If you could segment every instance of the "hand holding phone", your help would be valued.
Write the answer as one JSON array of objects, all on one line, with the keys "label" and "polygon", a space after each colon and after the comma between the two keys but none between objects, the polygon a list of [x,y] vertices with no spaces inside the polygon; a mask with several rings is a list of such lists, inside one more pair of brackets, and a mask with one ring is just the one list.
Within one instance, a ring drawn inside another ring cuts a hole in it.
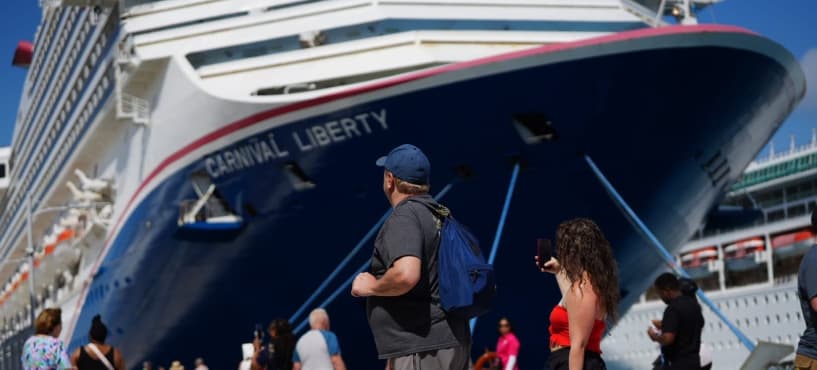
[{"label": "hand holding phone", "polygon": [[552,255],[552,246],[549,239],[538,238],[537,241],[537,255],[536,259],[537,267],[541,270],[545,269],[545,264],[551,259]]}]

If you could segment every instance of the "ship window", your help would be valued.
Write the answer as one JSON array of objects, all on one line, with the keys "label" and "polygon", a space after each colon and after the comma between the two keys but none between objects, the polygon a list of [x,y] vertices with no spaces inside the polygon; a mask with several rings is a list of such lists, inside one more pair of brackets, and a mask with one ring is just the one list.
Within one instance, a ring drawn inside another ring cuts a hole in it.
[{"label": "ship window", "polygon": [[359,83],[386,77],[433,67],[445,64],[446,63],[427,63],[408,67],[377,71],[372,73],[353,75],[337,78],[282,86],[278,86],[263,88],[257,90],[251,94],[257,96],[280,95],[324,89],[352,84]]},{"label": "ship window", "polygon": [[6,164],[4,163],[0,163],[0,179],[5,178],[6,176]]}]

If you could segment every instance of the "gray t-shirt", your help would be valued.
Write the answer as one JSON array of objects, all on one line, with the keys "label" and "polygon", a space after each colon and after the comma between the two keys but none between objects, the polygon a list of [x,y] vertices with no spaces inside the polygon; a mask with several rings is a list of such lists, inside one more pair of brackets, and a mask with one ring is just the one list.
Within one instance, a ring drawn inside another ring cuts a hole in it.
[{"label": "gray t-shirt", "polygon": [[803,258],[800,267],[798,277],[798,294],[805,323],[806,328],[798,344],[797,353],[813,358],[817,358],[817,313],[811,307],[809,302],[813,297],[817,296],[817,246],[812,246]]},{"label": "gray t-shirt", "polygon": [[380,359],[399,357],[411,354],[470,344],[470,334],[466,320],[462,318],[448,317],[440,305],[437,266],[440,221],[423,203],[434,204],[433,199],[427,195],[413,197],[398,204],[381,229],[376,239],[372,262],[372,274],[379,278],[401,257],[412,256],[420,258],[422,262],[421,278],[415,287],[405,295],[394,297],[369,297],[367,301],[367,315],[373,334]]}]

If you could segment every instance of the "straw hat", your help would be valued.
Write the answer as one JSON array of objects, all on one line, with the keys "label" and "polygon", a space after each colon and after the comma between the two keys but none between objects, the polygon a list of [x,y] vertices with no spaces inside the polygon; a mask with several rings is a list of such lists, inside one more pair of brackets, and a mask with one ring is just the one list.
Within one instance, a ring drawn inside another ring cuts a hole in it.
[{"label": "straw hat", "polygon": [[184,370],[184,368],[180,362],[181,361],[173,361],[170,367],[170,370]]}]

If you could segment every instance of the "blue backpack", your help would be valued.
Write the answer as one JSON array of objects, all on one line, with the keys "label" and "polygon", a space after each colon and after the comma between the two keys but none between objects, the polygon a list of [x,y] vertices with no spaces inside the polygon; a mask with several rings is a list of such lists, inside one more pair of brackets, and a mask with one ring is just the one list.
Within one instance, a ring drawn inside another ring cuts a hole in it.
[{"label": "blue backpack", "polygon": [[491,308],[496,291],[496,287],[493,266],[487,263],[482,255],[478,241],[475,236],[468,231],[466,227],[453,218],[448,209],[440,205],[418,201],[427,207],[443,221],[440,230],[440,244],[438,250],[438,276],[441,306],[449,314],[469,319],[487,313]]}]

